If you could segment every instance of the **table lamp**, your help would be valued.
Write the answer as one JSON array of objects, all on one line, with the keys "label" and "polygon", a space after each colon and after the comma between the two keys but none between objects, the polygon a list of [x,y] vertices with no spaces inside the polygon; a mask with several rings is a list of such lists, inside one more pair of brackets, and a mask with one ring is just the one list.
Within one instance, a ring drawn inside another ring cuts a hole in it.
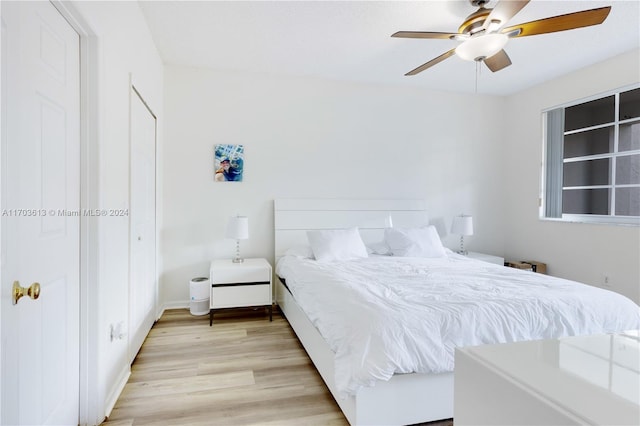
[{"label": "table lamp", "polygon": [[460,216],[456,216],[453,220],[451,229],[451,233],[460,235],[460,250],[456,253],[467,256],[468,252],[464,249],[464,236],[468,236],[473,235],[473,223],[472,216],[469,216],[461,214]]},{"label": "table lamp", "polygon": [[248,230],[248,217],[238,215],[234,217],[230,217],[227,226],[226,233],[226,237],[232,239],[236,239],[236,254],[233,260],[234,263],[240,263],[244,262],[244,259],[240,257],[239,241],[242,240],[248,239],[249,235]]}]

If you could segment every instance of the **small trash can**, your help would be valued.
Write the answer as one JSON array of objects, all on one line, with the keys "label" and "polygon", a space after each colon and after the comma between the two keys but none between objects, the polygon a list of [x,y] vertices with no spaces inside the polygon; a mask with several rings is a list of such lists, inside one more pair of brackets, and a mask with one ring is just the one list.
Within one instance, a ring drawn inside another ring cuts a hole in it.
[{"label": "small trash can", "polygon": [[205,277],[195,277],[190,282],[190,313],[193,315],[205,315],[209,313],[210,287],[210,279]]}]

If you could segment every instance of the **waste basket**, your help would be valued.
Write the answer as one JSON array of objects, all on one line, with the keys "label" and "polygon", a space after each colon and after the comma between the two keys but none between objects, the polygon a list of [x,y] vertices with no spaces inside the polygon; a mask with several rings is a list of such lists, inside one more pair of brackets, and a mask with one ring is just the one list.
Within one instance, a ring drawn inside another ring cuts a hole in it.
[{"label": "waste basket", "polygon": [[205,315],[209,313],[210,287],[210,282],[209,278],[203,277],[195,277],[190,282],[190,313],[193,315]]}]

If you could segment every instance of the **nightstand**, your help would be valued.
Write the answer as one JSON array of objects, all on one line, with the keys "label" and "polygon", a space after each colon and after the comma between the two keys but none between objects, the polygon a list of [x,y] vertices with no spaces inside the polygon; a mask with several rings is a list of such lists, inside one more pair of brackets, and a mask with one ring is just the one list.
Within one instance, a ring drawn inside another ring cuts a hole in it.
[{"label": "nightstand", "polygon": [[504,259],[503,257],[495,256],[487,254],[475,252],[468,252],[468,257],[473,259],[480,260],[485,262],[497,264],[503,266],[504,266]]},{"label": "nightstand", "polygon": [[269,307],[269,320],[272,321],[272,267],[266,259],[258,258],[252,258],[240,263],[233,263],[231,259],[217,259],[212,261],[210,267],[211,290],[210,297],[210,326],[212,325],[214,310],[219,309],[244,307],[265,306]]}]

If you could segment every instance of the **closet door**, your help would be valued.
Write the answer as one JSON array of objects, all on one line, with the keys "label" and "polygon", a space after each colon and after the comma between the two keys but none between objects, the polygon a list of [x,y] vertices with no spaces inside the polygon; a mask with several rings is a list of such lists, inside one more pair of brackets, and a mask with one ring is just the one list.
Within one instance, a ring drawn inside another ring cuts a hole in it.
[{"label": "closet door", "polygon": [[129,358],[132,362],[155,320],[157,301],[156,244],[156,118],[136,89],[132,85],[131,90],[131,144],[130,169],[131,173],[130,212],[130,285],[129,342]]}]

